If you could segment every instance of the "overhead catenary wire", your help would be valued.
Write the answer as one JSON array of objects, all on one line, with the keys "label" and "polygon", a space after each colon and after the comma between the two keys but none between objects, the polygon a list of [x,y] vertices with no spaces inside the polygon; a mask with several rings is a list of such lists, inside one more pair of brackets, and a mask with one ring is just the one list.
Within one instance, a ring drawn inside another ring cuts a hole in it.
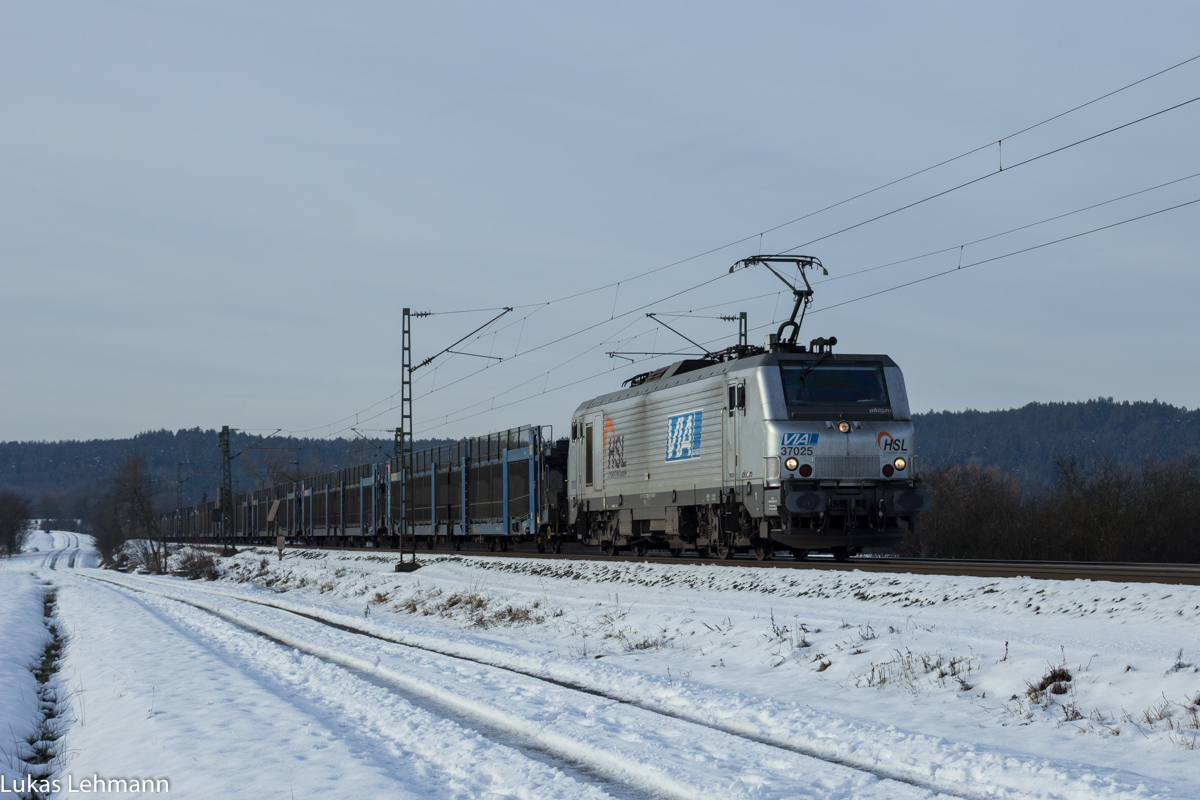
[{"label": "overhead catenary wire", "polygon": [[1189,105],[1200,100],[1198,96],[1101,132],[1053,149],[1016,163],[1005,169],[998,169],[957,185],[835,231],[799,244],[781,251],[787,253],[856,229],[893,215],[910,209],[980,182],[1064,151]]},{"label": "overhead catenary wire", "polygon": [[924,277],[828,306],[823,307],[811,313],[826,311],[940,277],[1004,259],[1120,226],[1178,209],[1200,203],[1200,198],[1189,201],[1075,234],[970,263]]},{"label": "overhead catenary wire", "polygon": [[1188,58],[1032,124],[951,157],[886,182],[867,190],[776,225],[676,261],[619,280],[538,303],[513,306],[519,308],[541,305],[549,305],[607,289],[663,271],[757,238],[761,239],[764,234],[776,231],[939,168],[1026,133],[1200,59],[1200,54]]},{"label": "overhead catenary wire", "polygon": [[[997,261],[1127,224],[1198,203],[1200,199],[1196,199],[1101,226],[1079,233],[1013,251],[946,270],[928,276],[810,311],[810,315],[861,301],[956,272]],[[539,373],[527,381],[485,400],[446,415],[443,422],[423,428],[420,433],[479,416],[485,413],[531,399],[540,395],[596,378],[613,371],[614,367],[586,378],[551,389],[538,392],[516,401],[495,405],[494,400],[548,373]],[[491,404],[487,410],[452,419],[448,419],[452,415],[489,401]],[[760,330],[770,327],[773,323],[756,326],[751,330]],[[651,360],[659,356],[648,356],[633,363]],[[720,341],[721,337],[705,343],[710,344]]]},{"label": "overhead catenary wire", "polygon": [[[1009,172],[1015,169],[1047,157],[1056,154],[1101,137],[1129,127],[1191,104],[1200,100],[1200,95],[1193,98],[1130,121],[1106,130],[1053,149],[1021,161],[1002,171]],[[782,251],[783,253],[791,252],[800,248],[846,232],[863,226],[900,212],[904,211],[950,193],[987,179],[1001,173],[1000,169],[978,177],[950,188],[905,205],[882,214],[877,215],[868,219],[826,235],[792,247]],[[578,333],[584,332],[604,323],[602,322],[577,332]],[[613,284],[609,284],[601,288],[606,288],[614,286],[619,287],[620,281]],[[634,310],[637,311],[649,307],[656,303],[651,303]],[[607,322],[625,315],[624,314],[612,316]],[[1194,58],[1179,64],[1178,66],[1196,59]],[[1038,126],[1034,125],[1024,130],[1030,130]],[[1111,91],[1108,96],[1117,93]],[[1060,117],[1069,112],[1064,112]],[[1138,82],[1129,85],[1136,85]],[[661,300],[654,302],[663,302]],[[472,374],[478,374],[478,371]],[[1080,105],[1078,108],[1084,107]],[[544,347],[551,343],[547,343]],[[572,296],[579,296],[578,294]],[[532,352],[532,350],[525,352]],[[494,365],[488,365],[489,367]]]},{"label": "overhead catenary wire", "polygon": [[[504,308],[539,308],[609,288],[619,288],[621,283],[633,281],[732,247],[758,237],[761,243],[763,233],[776,231],[933,170],[1030,131],[1199,59],[1200,55],[1195,55],[1113,90],[993,141],[931,165],[847,198],[764,230],[670,263],[593,288],[571,293],[548,301],[513,306],[422,313],[427,316],[500,310]],[[1016,168],[1190,104],[1200,99],[1197,97],[1162,110],[1014,164],[893,210],[783,251],[788,252],[846,232],[945,195],[993,176]],[[683,293],[681,292],[619,315],[615,314],[616,295],[614,295],[614,312],[610,319],[585,328],[567,336],[578,335],[601,325]],[[349,415],[333,423],[299,431],[305,433],[322,428],[329,429],[328,437],[335,435],[333,427],[349,419]],[[446,388],[483,372],[495,364],[488,365],[438,389]],[[506,361],[537,350],[562,340],[562,337],[524,352],[517,352]],[[364,409],[362,413],[394,399],[398,391]],[[518,320],[523,326],[524,317]],[[336,433],[345,432],[345,427]]]},{"label": "overhead catenary wire", "polygon": [[[874,297],[971,268],[991,263],[1121,226],[1200,203],[1200,198],[1174,205],[1074,234],[963,265],[891,287],[810,311],[810,316]],[[492,405],[486,410],[453,418],[449,417],[474,406],[469,406],[446,415],[444,421],[421,429],[422,433],[479,416],[494,410],[507,407],[549,393],[601,377],[612,372],[616,368],[610,368],[587,377],[499,405]],[[771,327],[772,323],[756,326],[751,330],[760,330]],[[662,356],[648,356],[633,363],[649,361]],[[706,345],[720,342],[725,336],[707,341]],[[668,355],[684,355],[680,352]],[[536,377],[543,377],[541,372]],[[510,392],[511,388],[502,394]]]},{"label": "overhead catenary wire", "polygon": [[[946,253],[1035,227],[1189,180],[1200,177],[1200,171],[1189,175],[1072,210],[1041,219],[986,236],[871,267],[839,274],[812,281],[813,285],[825,284]],[[778,297],[785,294],[786,290],[772,291],[698,307],[686,311],[658,312],[658,316],[685,316],[704,319],[723,319],[718,316],[707,317],[696,315],[695,312],[727,307],[769,297]],[[777,307],[771,318],[777,316]]]}]

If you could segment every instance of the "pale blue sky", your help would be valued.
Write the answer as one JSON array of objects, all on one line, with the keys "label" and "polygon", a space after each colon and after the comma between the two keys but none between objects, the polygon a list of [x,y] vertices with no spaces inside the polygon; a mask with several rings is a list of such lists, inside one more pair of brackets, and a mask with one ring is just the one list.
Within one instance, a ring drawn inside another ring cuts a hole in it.
[{"label": "pale blue sky", "polygon": [[[1193,3],[667,4],[121,3],[69,4],[0,3],[0,440],[114,437],[162,427],[222,426],[331,433],[399,387],[399,309],[450,310],[536,303],[619,281],[758,232],[997,138],[1199,53],[1200,8]],[[994,408],[1102,396],[1200,406],[1200,339],[1195,332],[1200,204],[811,316],[804,336],[837,335],[844,351],[889,353],[905,368],[914,409]],[[417,432],[462,436],[535,421],[563,425],[576,404],[668,359],[628,366],[604,352],[683,346],[643,314],[703,308],[701,316],[747,311],[755,328],[783,315],[787,298],[742,299],[780,288],[767,272],[745,271],[670,300],[659,299],[724,274],[731,262],[760,250],[757,238],[650,276],[541,308],[519,308],[471,349],[515,358],[466,378],[489,360],[458,356],[417,373]],[[1198,172],[1199,102],[803,249],[839,275],[972,240]],[[1200,60],[1005,143],[1008,165],[1199,95]],[[763,237],[762,251],[781,251],[996,169],[996,147]],[[1200,197],[1198,178],[965,249],[964,264]],[[816,309],[957,265],[954,252],[817,286]],[[418,361],[489,318],[481,313],[417,319],[413,338]],[[730,323],[699,317],[672,322],[696,340],[735,334]],[[358,416],[364,431],[397,425],[388,401]]]}]

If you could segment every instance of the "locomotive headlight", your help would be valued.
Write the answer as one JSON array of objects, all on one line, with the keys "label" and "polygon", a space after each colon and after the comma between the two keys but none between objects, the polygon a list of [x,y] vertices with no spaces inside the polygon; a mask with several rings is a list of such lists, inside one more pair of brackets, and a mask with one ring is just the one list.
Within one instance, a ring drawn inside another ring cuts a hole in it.
[{"label": "locomotive headlight", "polygon": [[793,457],[789,457],[785,462],[785,466],[787,470],[791,471],[795,471],[797,468],[799,463],[797,459]]},{"label": "locomotive headlight", "polygon": [[852,427],[850,423],[845,421],[841,421],[838,425],[838,430],[843,433],[846,434],[850,432]]},{"label": "locomotive headlight", "polygon": [[901,471],[905,469],[907,463],[905,459],[901,457],[902,458],[896,458],[893,463],[894,466],[897,471]]}]

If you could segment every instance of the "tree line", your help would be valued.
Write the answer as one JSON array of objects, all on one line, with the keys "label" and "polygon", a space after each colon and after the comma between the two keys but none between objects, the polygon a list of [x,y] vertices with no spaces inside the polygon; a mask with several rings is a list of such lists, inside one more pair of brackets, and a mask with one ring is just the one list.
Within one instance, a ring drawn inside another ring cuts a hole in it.
[{"label": "tree line", "polygon": [[[218,431],[195,428],[176,431],[149,431],[127,439],[46,442],[0,442],[0,490],[14,490],[33,500],[35,517],[72,520],[86,516],[88,497],[106,491],[110,480],[129,451],[143,452],[147,469],[160,488],[174,492],[182,468],[184,505],[193,505],[213,491],[219,479]],[[233,477],[240,491],[247,491],[288,479],[317,474],[382,458],[393,449],[391,439],[317,439],[263,435],[234,431],[231,436],[232,452],[247,451],[233,462]],[[417,449],[444,444],[449,440],[430,439],[413,442]]]},{"label": "tree line", "polygon": [[998,411],[931,412],[914,415],[916,451],[923,464],[995,466],[1029,486],[1047,486],[1059,480],[1059,464],[1063,459],[1089,464],[1109,460],[1129,464],[1140,464],[1147,460],[1200,458],[1200,409],[1189,410],[1158,402],[1114,402],[1110,397],[1081,402],[1059,403],[1031,403],[1020,408]]},{"label": "tree line", "polygon": [[1105,456],[1088,462],[1061,458],[1056,461],[1054,479],[1045,485],[1027,485],[1000,468],[975,465],[946,464],[924,470],[923,479],[933,495],[933,509],[922,515],[915,531],[906,537],[900,552],[918,557],[1093,561],[1200,563],[1200,459],[1188,457],[1165,459],[1147,458],[1134,466]]}]

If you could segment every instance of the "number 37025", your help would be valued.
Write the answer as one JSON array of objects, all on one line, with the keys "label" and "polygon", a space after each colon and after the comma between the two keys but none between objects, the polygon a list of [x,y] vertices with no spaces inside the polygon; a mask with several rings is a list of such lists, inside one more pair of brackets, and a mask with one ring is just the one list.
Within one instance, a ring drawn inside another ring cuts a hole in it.
[{"label": "number 37025", "polygon": [[812,456],[814,448],[811,446],[783,446],[781,449],[781,456],[785,457],[792,456]]}]

